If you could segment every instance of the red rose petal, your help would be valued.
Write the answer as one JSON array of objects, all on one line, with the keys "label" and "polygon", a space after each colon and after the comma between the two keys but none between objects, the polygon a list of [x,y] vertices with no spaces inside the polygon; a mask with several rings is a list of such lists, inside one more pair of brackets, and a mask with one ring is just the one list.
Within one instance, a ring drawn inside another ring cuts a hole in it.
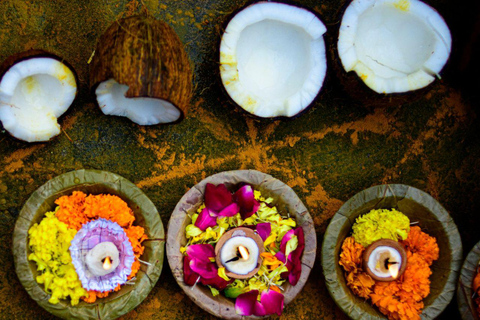
[{"label": "red rose petal", "polygon": [[220,184],[216,186],[212,184],[208,183],[206,185],[204,198],[206,207],[216,212],[220,211],[232,203],[232,195],[225,186],[224,184]]}]

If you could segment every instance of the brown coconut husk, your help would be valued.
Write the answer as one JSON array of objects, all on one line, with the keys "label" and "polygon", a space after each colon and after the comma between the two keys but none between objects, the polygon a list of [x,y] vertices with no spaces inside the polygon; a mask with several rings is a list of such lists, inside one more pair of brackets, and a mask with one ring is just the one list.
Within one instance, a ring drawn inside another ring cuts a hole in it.
[{"label": "brown coconut husk", "polygon": [[124,96],[128,98],[146,97],[166,100],[176,106],[182,113],[181,120],[187,111],[192,94],[192,72],[188,56],[180,39],[173,29],[167,24],[148,15],[135,15],[114,22],[99,39],[90,67],[90,86],[93,91],[99,83],[113,78],[119,83],[130,87]]},{"label": "brown coconut husk", "polygon": [[302,257],[302,272],[298,282],[294,287],[287,283],[283,285],[284,302],[287,306],[301,291],[307,280],[315,261],[317,242],[313,221],[306,207],[291,188],[279,180],[267,174],[253,170],[236,170],[223,172],[210,176],[191,188],[180,200],[174,210],[169,221],[167,237],[167,258],[173,274],[178,284],[191,299],[204,310],[218,317],[226,319],[243,319],[248,318],[235,313],[235,301],[226,297],[222,294],[213,297],[208,287],[198,284],[192,287],[185,284],[184,280],[183,265],[184,257],[179,248],[186,245],[185,227],[191,223],[190,215],[196,211],[204,201],[203,195],[207,182],[216,185],[224,183],[228,190],[233,190],[238,184],[243,182],[251,184],[255,189],[261,191],[265,197],[272,197],[276,200],[272,203],[277,206],[280,212],[287,212],[298,221],[296,225],[303,228],[305,239],[305,247]]}]

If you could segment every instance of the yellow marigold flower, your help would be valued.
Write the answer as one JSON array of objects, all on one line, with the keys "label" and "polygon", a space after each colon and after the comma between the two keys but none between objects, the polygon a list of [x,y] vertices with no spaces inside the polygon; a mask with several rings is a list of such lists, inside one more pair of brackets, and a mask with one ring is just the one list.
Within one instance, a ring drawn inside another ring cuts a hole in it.
[{"label": "yellow marigold flower", "polygon": [[68,250],[71,242],[77,231],[73,229],[68,228],[66,224],[58,220],[54,212],[48,212],[43,220],[38,224],[33,225],[29,231],[29,244],[32,251],[28,259],[36,262],[39,274],[36,279],[38,283],[43,284],[46,292],[51,294],[49,302],[56,305],[62,299],[71,298],[71,305],[78,305],[80,297],[87,297],[87,292],[83,288],[73,265],[71,261],[71,257]]}]

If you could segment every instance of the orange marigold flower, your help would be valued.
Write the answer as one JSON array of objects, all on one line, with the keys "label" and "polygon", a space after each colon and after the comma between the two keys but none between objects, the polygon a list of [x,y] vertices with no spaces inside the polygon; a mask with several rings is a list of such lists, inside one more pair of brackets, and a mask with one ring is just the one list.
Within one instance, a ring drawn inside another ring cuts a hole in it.
[{"label": "orange marigold flower", "polygon": [[[66,223],[69,228],[80,230],[83,224],[95,219],[102,218],[118,223],[124,230],[132,245],[135,258],[132,268],[132,272],[127,279],[132,279],[137,273],[140,268],[139,258],[143,253],[145,248],[141,243],[148,238],[144,231],[143,227],[132,225],[135,219],[133,211],[129,208],[127,203],[117,196],[108,194],[88,195],[80,191],[74,191],[71,195],[58,198],[55,203],[59,206],[55,214],[60,221]],[[83,299],[85,301],[89,303],[95,302],[97,298],[104,298],[112,291],[104,292],[88,291],[89,296]],[[113,291],[117,291],[121,288],[119,284]]]},{"label": "orange marigold flower", "polygon": [[473,281],[473,290],[475,293],[479,293],[480,283],[480,268],[477,268],[477,273]]},{"label": "orange marigold flower", "polygon": [[[421,231],[419,227],[412,227],[407,239],[400,242],[404,244],[407,252],[407,264],[406,269],[402,276],[395,280],[390,282],[374,281],[362,270],[362,256],[364,247],[355,242],[353,238],[347,238],[342,245],[339,264],[343,266],[346,272],[346,276],[347,284],[356,295],[367,299],[370,298],[373,304],[384,314],[391,320],[419,320],[421,312],[424,306],[423,300],[430,292],[430,282],[429,278],[432,273],[429,266],[439,257],[439,249],[435,238]],[[477,288],[480,289],[480,275],[477,282]],[[480,297],[478,301],[480,304]]]},{"label": "orange marigold flower", "polygon": [[344,270],[348,272],[352,272],[356,271],[360,268],[361,270],[362,259],[362,255],[365,249],[362,245],[356,243],[353,237],[347,237],[344,241],[342,245],[339,264],[343,266]]},{"label": "orange marigold flower", "polygon": [[372,289],[375,284],[375,282],[369,275],[364,272],[351,272],[346,275],[347,283],[348,287],[358,296],[368,299],[371,293],[372,293]]},{"label": "orange marigold flower", "polygon": [[433,262],[439,258],[439,248],[437,244],[436,239],[421,231],[420,227],[416,226],[411,228],[407,238],[402,242],[409,251],[420,254],[430,266]]}]

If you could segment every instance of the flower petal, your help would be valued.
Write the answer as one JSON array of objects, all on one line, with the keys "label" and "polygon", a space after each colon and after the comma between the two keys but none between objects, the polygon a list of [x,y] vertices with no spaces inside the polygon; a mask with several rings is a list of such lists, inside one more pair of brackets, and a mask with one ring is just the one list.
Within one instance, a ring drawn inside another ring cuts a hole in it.
[{"label": "flower petal", "polygon": [[235,309],[236,313],[242,315],[246,316],[250,316],[254,314],[255,304],[257,302],[258,290],[252,290],[238,296],[236,299],[235,304]]},{"label": "flower petal", "polygon": [[244,220],[250,217],[257,212],[260,206],[260,203],[256,200],[254,200],[254,205],[252,210],[250,211],[245,212],[241,210],[240,211],[242,219],[244,219]]},{"label": "flower petal", "polygon": [[299,279],[300,279],[302,266],[301,265],[301,259],[305,245],[304,235],[302,227],[295,228],[295,233],[298,239],[298,246],[289,256],[287,261],[291,263],[291,267],[289,267],[290,273],[288,276],[288,280],[292,285],[296,285]]},{"label": "flower petal", "polygon": [[198,259],[194,259],[189,262],[189,264],[191,269],[202,277],[202,281],[204,279],[210,279],[218,277],[218,271],[215,264],[211,262],[207,263]]},{"label": "flower petal", "polygon": [[247,184],[243,186],[235,192],[234,197],[235,202],[238,203],[243,213],[244,212],[248,212],[252,211],[254,204],[254,194],[252,186]]},{"label": "flower petal", "polygon": [[275,256],[277,259],[284,263],[286,263],[287,260],[284,253],[280,251],[276,253]]},{"label": "flower petal", "polygon": [[205,263],[210,262],[209,258],[211,257],[215,257],[215,251],[213,246],[209,244],[195,244],[187,247],[186,252],[190,259],[197,259]]},{"label": "flower petal", "polygon": [[205,190],[205,204],[207,208],[216,212],[220,211],[232,203],[232,195],[225,186],[224,184],[220,184],[216,186],[207,182]]},{"label": "flower petal", "polygon": [[211,215],[209,209],[205,207],[198,216],[198,217],[195,222],[195,226],[199,228],[200,230],[204,231],[209,227],[213,227],[217,225],[216,218]]},{"label": "flower petal", "polygon": [[184,273],[184,281],[187,285],[192,286],[194,285],[200,276],[196,273],[190,268],[190,264],[191,258],[187,256],[185,256],[184,259],[183,267]]},{"label": "flower petal", "polygon": [[230,217],[235,215],[238,213],[239,213],[240,208],[239,207],[236,203],[232,203],[226,207],[218,213],[218,216]]},{"label": "flower petal", "polygon": [[219,290],[223,290],[234,280],[227,281],[223,279],[217,275],[218,276],[209,279],[203,278],[201,278],[201,283],[204,285],[209,285],[214,287],[218,289]]},{"label": "flower petal", "polygon": [[261,303],[257,301],[255,301],[253,313],[253,315],[257,316],[261,316],[262,317],[266,315],[267,315],[266,309],[267,307]]},{"label": "flower petal", "polygon": [[287,232],[282,239],[280,247],[280,249],[284,254],[286,250],[286,246],[289,240],[291,240],[295,234],[295,229],[292,229]]},{"label": "flower petal", "polygon": [[264,306],[266,316],[267,315],[276,313],[279,317],[282,313],[284,305],[284,295],[273,290],[268,290],[261,293],[261,299],[260,303]]},{"label": "flower petal", "polygon": [[264,241],[267,239],[271,232],[271,224],[269,223],[258,223],[256,227],[256,231],[262,239]]}]

